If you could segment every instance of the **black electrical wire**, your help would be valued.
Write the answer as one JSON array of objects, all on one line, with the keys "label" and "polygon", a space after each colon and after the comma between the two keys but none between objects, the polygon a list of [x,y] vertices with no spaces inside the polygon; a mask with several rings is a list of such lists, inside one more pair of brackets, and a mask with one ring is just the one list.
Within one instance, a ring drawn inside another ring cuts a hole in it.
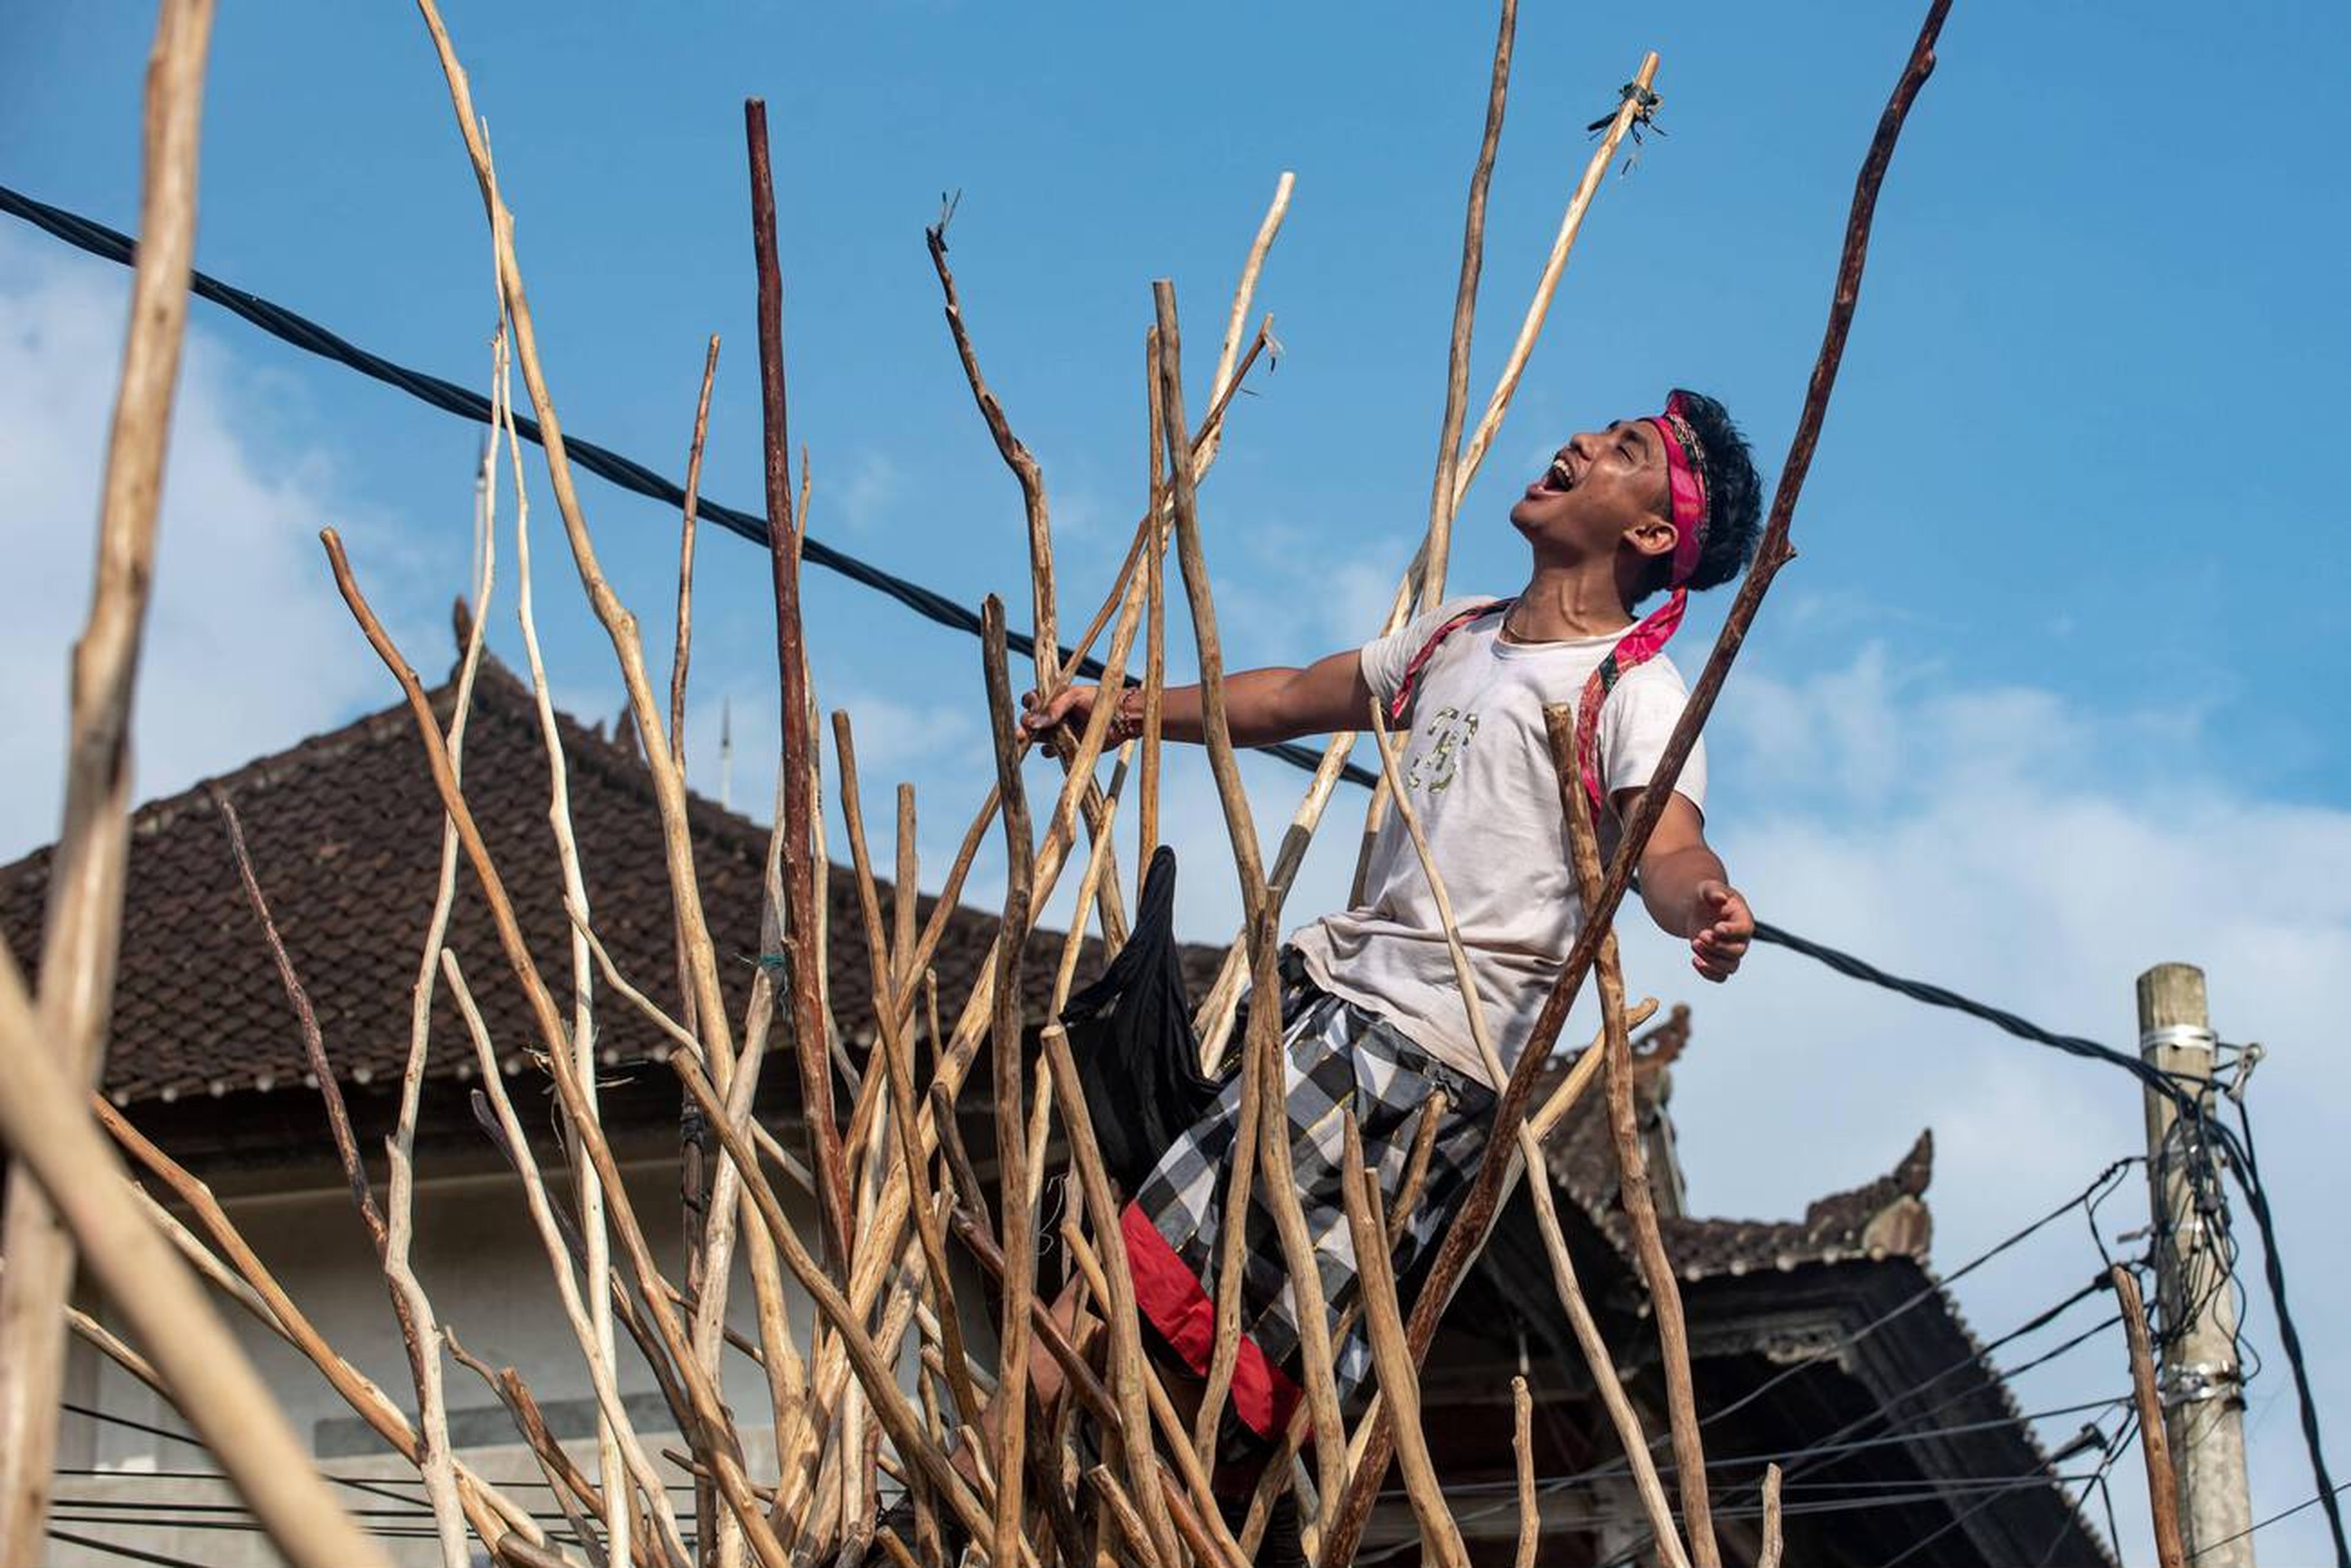
[{"label": "black electrical wire", "polygon": [[[493,417],[488,399],[455,382],[397,364],[266,298],[196,270],[191,274],[191,291],[296,348],[344,365],[454,415],[487,425]],[[800,541],[803,559],[885,595],[935,623],[977,637],[982,628],[978,612],[939,592],[810,537]],[[0,208],[87,252],[129,267],[135,259],[136,243],[130,235],[0,185]],[[594,442],[566,434],[566,451],[571,464],[634,494],[674,507],[683,507],[683,487],[637,461]],[[769,537],[763,517],[702,497],[697,500],[697,515],[767,549]],[[1321,767],[1320,753],[1300,745],[1280,743],[1257,748],[1311,772]],[[515,429],[524,439],[544,444],[537,421],[517,412],[513,416]],[[1350,763],[1342,773],[1348,781],[1368,789],[1378,781],[1375,772]],[[1006,640],[1015,653],[1033,654],[1034,639],[1012,630]],[[1077,664],[1078,674],[1099,678],[1105,667],[1091,656]]]},{"label": "black electrical wire", "polygon": [[150,1552],[119,1543],[106,1542],[51,1527],[46,1532],[49,1539],[129,1560],[154,1565],[158,1568],[205,1568],[190,1560]]},{"label": "black electrical wire", "polygon": [[2241,1531],[2199,1548],[2189,1554],[2190,1560],[2234,1542],[2314,1506],[2324,1504],[2331,1510],[2335,1504],[2335,1500],[2345,1490],[2351,1490],[2351,1482],[2346,1482],[2265,1518]]},{"label": "black electrical wire", "polygon": [[2250,1117],[2241,1100],[2237,1103],[2241,1134],[2237,1145],[2239,1179],[2264,1246],[2264,1273],[2277,1322],[2279,1339],[2296,1387],[2300,1424],[2317,1487],[2316,1501],[2325,1514],[2339,1568],[2351,1568],[2351,1544],[2347,1544],[2338,1498],[2344,1488],[2334,1483],[2324,1456],[2316,1408],[2300,1336],[2287,1302],[2286,1289],[2268,1198],[2259,1173]]}]

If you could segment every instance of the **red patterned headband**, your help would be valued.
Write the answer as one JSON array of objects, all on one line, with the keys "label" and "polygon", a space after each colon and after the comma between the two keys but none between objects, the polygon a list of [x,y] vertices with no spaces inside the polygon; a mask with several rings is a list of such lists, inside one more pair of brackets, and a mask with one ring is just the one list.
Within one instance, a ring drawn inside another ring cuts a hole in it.
[{"label": "red patterned headband", "polygon": [[1647,421],[1659,432],[1667,459],[1671,514],[1678,534],[1672,564],[1671,587],[1682,588],[1696,570],[1708,518],[1708,497],[1704,478],[1705,452],[1685,413],[1683,395],[1677,391],[1669,396],[1663,413]]}]

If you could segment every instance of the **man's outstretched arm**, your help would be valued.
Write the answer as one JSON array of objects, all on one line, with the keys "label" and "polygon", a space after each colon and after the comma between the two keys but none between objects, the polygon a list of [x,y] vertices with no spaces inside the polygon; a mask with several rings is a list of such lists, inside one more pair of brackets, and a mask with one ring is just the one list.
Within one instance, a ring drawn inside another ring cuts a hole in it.
[{"label": "man's outstretched arm", "polygon": [[[1236,747],[1261,746],[1310,735],[1357,728],[1364,723],[1372,694],[1362,674],[1360,651],[1349,650],[1329,655],[1304,668],[1270,667],[1227,674],[1223,687],[1230,738]],[[1072,685],[1041,706],[1033,693],[1023,698],[1026,727],[1035,733],[1063,724],[1081,727],[1102,696],[1102,687]],[[1197,743],[1204,739],[1199,686],[1166,686],[1162,693],[1162,734],[1167,739]],[[1131,734],[1140,727],[1141,688],[1132,687],[1115,696],[1123,705],[1113,735]]]},{"label": "man's outstretched arm", "polygon": [[[1701,815],[1690,800],[1677,793],[1670,796],[1641,858],[1639,879],[1644,902],[1656,925],[1669,935],[1689,940],[1696,971],[1709,980],[1720,982],[1736,971],[1753,938],[1754,920],[1744,896],[1729,884],[1722,862],[1705,840]],[[1615,796],[1619,812],[1628,812],[1639,791],[1625,790]]]}]

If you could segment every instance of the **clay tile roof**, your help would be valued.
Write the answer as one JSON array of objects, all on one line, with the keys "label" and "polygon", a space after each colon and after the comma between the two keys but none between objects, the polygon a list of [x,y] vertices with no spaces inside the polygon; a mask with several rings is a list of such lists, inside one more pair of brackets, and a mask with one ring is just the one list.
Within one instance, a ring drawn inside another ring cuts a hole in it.
[{"label": "clay tile roof", "polygon": [[[252,762],[217,780],[242,815],[258,877],[299,975],[310,993],[337,1077],[354,1082],[396,1081],[405,1057],[411,993],[439,867],[443,817],[410,714],[398,706]],[[133,818],[120,962],[104,1089],[121,1103],[300,1084],[308,1070],[291,1011],[237,879],[218,814],[203,786],[142,806]],[[597,930],[624,977],[674,1014],[677,995],[668,883],[649,776],[634,746],[558,716],[577,838]],[[549,772],[530,694],[510,671],[485,657],[477,678],[463,756],[467,795],[537,959],[559,996],[568,985],[569,935],[548,813]],[[739,1019],[756,962],[766,828],[695,797],[688,812],[701,890],[733,1016]],[[536,1048],[537,1037],[472,873],[461,860],[450,935],[502,1056]],[[870,986],[853,877],[837,867],[830,881],[831,994],[839,1027],[852,1041],[871,1038]],[[35,967],[50,866],[47,849],[0,869],[0,932],[27,971]],[[959,1001],[977,977],[998,923],[987,913],[953,913],[935,959],[943,998]],[[613,1061],[653,1054],[662,1037],[598,979],[599,1051]],[[437,988],[433,1076],[470,1076],[473,1058],[445,988]],[[1042,1015],[1061,937],[1041,932],[1031,944],[1023,981],[1032,1017]],[[1218,955],[1194,949],[1186,965],[1203,991]],[[431,694],[445,724],[455,685]]]}]

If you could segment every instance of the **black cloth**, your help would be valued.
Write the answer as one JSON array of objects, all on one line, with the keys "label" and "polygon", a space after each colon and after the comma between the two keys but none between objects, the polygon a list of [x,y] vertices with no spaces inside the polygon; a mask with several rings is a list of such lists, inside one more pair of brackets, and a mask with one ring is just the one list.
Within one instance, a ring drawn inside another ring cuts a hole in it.
[{"label": "black cloth", "polygon": [[1107,1172],[1125,1195],[1134,1193],[1165,1153],[1214,1103],[1221,1085],[1198,1071],[1199,1048],[1172,924],[1177,863],[1173,850],[1162,844],[1153,853],[1128,941],[1099,980],[1071,998],[1061,1015]]}]

